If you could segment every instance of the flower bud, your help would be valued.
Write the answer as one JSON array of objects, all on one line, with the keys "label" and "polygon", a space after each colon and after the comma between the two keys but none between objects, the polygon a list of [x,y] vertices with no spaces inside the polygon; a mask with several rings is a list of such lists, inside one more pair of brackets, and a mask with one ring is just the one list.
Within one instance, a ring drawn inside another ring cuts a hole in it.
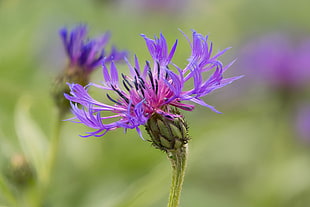
[{"label": "flower bud", "polygon": [[8,179],[17,186],[21,187],[25,187],[31,183],[33,181],[35,173],[33,168],[23,155],[19,154],[16,154],[12,156],[9,163],[9,167],[7,173]]},{"label": "flower bud", "polygon": [[188,142],[189,138],[188,131],[188,126],[183,117],[178,117],[170,119],[156,113],[154,113],[148,121],[146,125],[146,129],[149,134],[150,135],[152,144],[154,147],[164,151],[167,151],[179,149],[184,146]]},{"label": "flower bud", "polygon": [[86,70],[81,67],[77,66],[71,66],[69,65],[64,71],[64,72],[59,75],[55,80],[52,89],[52,95],[56,104],[56,105],[60,110],[62,112],[67,112],[70,108],[70,104],[68,100],[64,97],[64,94],[70,92],[70,88],[68,87],[67,83],[77,83],[84,86],[88,84],[89,82],[89,78],[90,74]]}]

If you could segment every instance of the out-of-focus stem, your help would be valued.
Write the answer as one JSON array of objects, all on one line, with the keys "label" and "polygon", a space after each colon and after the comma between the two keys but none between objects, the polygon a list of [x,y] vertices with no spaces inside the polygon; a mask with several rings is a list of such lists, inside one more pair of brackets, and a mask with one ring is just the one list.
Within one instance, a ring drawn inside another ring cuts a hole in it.
[{"label": "out-of-focus stem", "polygon": [[50,182],[51,179],[51,175],[54,169],[55,162],[57,157],[59,146],[60,137],[60,133],[62,122],[63,114],[60,109],[58,112],[57,110],[57,116],[56,120],[52,137],[50,144],[47,158],[47,162],[45,174],[43,178],[43,184],[44,186],[48,186]]}]

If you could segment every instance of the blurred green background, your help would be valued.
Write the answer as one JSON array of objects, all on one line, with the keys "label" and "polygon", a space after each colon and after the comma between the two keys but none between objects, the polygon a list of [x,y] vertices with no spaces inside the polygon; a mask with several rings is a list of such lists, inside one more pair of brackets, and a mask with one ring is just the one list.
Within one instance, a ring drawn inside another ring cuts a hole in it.
[{"label": "blurred green background", "polygon": [[[28,0],[0,0],[0,165],[1,169],[0,186],[0,206],[12,206],[9,197],[13,195],[18,198],[21,206],[33,207],[32,200],[39,196],[34,186],[23,188],[13,185],[9,178],[11,158],[30,150],[35,158],[41,159],[40,155],[46,148],[52,133],[55,111],[53,102],[50,96],[50,89],[53,78],[65,67],[66,59],[58,33],[59,29],[64,26],[71,28],[80,23],[87,23],[92,38],[108,30],[112,33],[111,41],[120,49],[127,49],[131,52],[130,60],[136,53],[141,62],[150,58],[143,40],[139,35],[143,33],[151,37],[162,32],[171,46],[177,38],[180,42],[173,62],[179,65],[185,65],[191,51],[186,40],[178,30],[180,29],[189,35],[191,29],[207,35],[214,44],[214,52],[233,46],[221,59],[226,64],[235,58],[240,59],[238,50],[251,36],[279,30],[298,31],[309,36],[310,32],[310,2],[305,0],[286,1],[274,0],[263,0],[259,1],[245,0],[226,1],[222,0],[186,0],[174,1],[171,6],[162,4],[148,5],[143,0],[89,0],[58,0],[50,1]],[[247,76],[242,79],[206,97],[206,101],[224,113],[220,115],[198,105],[194,112],[184,113],[190,126],[190,152],[186,177],[182,193],[181,206],[208,207],[310,207],[310,143],[299,138],[294,126],[294,107],[283,107],[282,100],[263,83],[251,87],[248,83],[253,77]],[[48,196],[44,200],[45,206],[69,207],[153,207],[166,206],[170,184],[170,167],[165,154],[152,148],[150,143],[141,140],[133,129],[126,134],[121,130],[112,131],[102,138],[82,138],[78,136],[90,130],[82,125],[64,122],[58,156]],[[305,89],[304,93],[296,98],[295,102],[309,102],[309,90]],[[237,62],[227,74],[242,75],[241,65]],[[101,71],[97,70],[92,76],[92,82],[98,83],[101,79]],[[126,66],[118,66],[122,72],[126,71]]]}]

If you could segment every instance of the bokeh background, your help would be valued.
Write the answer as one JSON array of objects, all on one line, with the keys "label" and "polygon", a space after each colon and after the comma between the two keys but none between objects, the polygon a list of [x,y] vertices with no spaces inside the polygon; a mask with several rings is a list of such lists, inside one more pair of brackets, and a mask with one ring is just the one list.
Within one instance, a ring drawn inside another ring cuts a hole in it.
[{"label": "bokeh background", "polygon": [[[92,38],[108,30],[112,33],[111,42],[121,49],[129,49],[131,61],[134,54],[142,61],[150,58],[141,33],[151,37],[162,32],[171,46],[179,38],[179,44],[174,60],[178,65],[185,65],[190,53],[189,45],[178,29],[190,35],[192,29],[207,35],[214,44],[214,51],[232,47],[221,59],[224,65],[237,58],[236,62],[227,72],[227,76],[246,74],[244,78],[206,97],[205,101],[224,113],[218,114],[198,105],[195,111],[184,114],[190,126],[190,153],[181,202],[181,206],[207,207],[310,207],[310,112],[309,79],[310,43],[310,27],[309,0],[260,0],[237,0],[233,1],[217,0],[88,0],[57,0],[51,1],[29,0],[0,0],[0,206],[12,206],[13,200],[17,199],[20,206],[32,207],[40,195],[35,184],[35,176],[29,185],[17,184],[13,179],[21,173],[12,174],[12,169],[26,158],[29,153],[39,160],[46,149],[51,138],[55,113],[54,105],[50,95],[52,81],[66,65],[66,57],[58,33],[59,29],[64,26],[71,28],[81,23],[87,23]],[[122,130],[113,131],[101,138],[82,138],[77,136],[90,129],[78,124],[64,121],[61,133],[61,140],[51,185],[47,196],[43,198],[45,206],[70,207],[153,207],[166,206],[170,182],[170,167],[165,154],[139,138],[134,130],[124,134]],[[101,81],[101,72],[99,68],[92,76],[92,83]],[[126,74],[126,66],[120,65],[120,70]],[[27,167],[22,170],[27,179]],[[296,75],[297,79],[289,79]]]}]

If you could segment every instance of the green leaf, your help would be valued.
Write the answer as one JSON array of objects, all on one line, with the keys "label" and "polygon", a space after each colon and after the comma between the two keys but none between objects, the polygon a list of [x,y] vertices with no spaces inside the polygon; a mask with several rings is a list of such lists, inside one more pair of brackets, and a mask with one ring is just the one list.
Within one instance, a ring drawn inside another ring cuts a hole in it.
[{"label": "green leaf", "polygon": [[42,174],[42,170],[46,167],[47,153],[47,139],[45,135],[41,129],[37,124],[32,118],[30,114],[30,108],[32,104],[32,98],[29,96],[22,96],[18,102],[16,107],[15,114],[15,126],[17,135],[22,149],[27,159],[31,162],[39,176]]},{"label": "green leaf", "polygon": [[[4,177],[0,174],[0,190],[1,196],[3,196],[7,201],[8,202],[15,206],[16,205],[16,201],[14,196],[9,186]],[[0,207],[5,207],[1,205],[0,205]]]}]

